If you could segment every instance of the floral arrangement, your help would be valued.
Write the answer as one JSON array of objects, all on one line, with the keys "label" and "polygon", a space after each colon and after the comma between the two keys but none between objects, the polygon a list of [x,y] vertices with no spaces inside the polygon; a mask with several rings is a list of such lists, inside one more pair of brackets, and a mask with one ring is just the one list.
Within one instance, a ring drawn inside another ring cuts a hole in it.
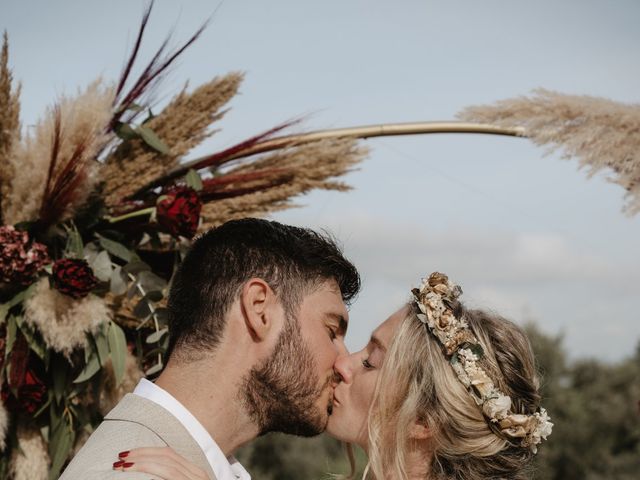
[{"label": "floral arrangement", "polygon": [[19,117],[19,87],[14,87],[9,64],[8,38],[5,32],[0,63],[0,413],[0,478],[25,479],[57,478],[61,469],[110,409],[144,376],[152,377],[161,371],[168,338],[166,295],[172,276],[196,233],[234,218],[261,215],[291,206],[291,198],[313,189],[347,190],[348,186],[334,180],[352,169],[367,154],[353,139],[339,138],[309,142],[280,142],[277,151],[248,157],[264,143],[298,121],[286,122],[219,152],[186,163],[184,159],[190,150],[212,134],[211,124],[223,118],[226,104],[237,93],[243,75],[235,72],[215,79],[191,91],[181,90],[158,114],[152,112],[150,99],[171,63],[197,39],[204,26],[180,47],[170,51],[168,38],[135,79],[132,73],[139,63],[138,52],[152,8],[152,2],[143,16],[134,46],[117,83],[97,80],[73,96],[63,96],[26,136],[22,135]]},{"label": "floral arrangement", "polygon": [[423,279],[420,287],[412,290],[416,304],[420,311],[417,317],[439,341],[459,380],[467,389],[488,420],[497,426],[502,435],[512,443],[537,453],[537,446],[551,434],[553,425],[545,409],[541,408],[532,415],[517,414],[512,411],[512,401],[510,397],[501,392],[478,362],[485,354],[480,342],[470,328],[466,320],[455,316],[452,306],[462,293],[462,289],[450,281],[447,275],[434,271],[428,278]]}]

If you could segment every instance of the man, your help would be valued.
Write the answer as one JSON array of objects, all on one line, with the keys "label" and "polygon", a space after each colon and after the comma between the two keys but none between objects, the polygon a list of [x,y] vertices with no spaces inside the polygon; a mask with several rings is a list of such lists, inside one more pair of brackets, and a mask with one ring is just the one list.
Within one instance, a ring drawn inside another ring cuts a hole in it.
[{"label": "man", "polygon": [[274,431],[306,436],[318,435],[325,429],[333,398],[333,363],[343,349],[348,317],[346,306],[359,290],[360,282],[356,269],[343,255],[332,240],[313,231],[258,219],[245,219],[229,222],[205,234],[196,241],[174,277],[169,295],[170,337],[167,365],[155,383],[144,380],[112,410],[65,470],[61,479],[152,478],[136,472],[124,453],[116,464],[119,453],[136,447],[168,446],[204,470],[214,480],[249,479],[249,475],[232,456],[235,450],[260,435]]}]

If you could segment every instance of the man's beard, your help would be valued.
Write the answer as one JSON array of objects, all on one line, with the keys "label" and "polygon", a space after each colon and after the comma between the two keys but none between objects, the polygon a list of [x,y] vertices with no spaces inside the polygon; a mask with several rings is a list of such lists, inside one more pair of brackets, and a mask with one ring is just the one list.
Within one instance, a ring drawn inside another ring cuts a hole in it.
[{"label": "man's beard", "polygon": [[244,387],[241,391],[243,402],[251,419],[258,427],[260,435],[270,432],[279,432],[308,437],[318,435],[325,430],[329,412],[321,412],[315,403],[330,382],[330,377],[322,386],[315,370],[315,364],[313,356],[302,337],[297,320],[291,318],[287,318],[285,327],[279,338],[273,354],[263,366],[254,366],[244,380]]}]

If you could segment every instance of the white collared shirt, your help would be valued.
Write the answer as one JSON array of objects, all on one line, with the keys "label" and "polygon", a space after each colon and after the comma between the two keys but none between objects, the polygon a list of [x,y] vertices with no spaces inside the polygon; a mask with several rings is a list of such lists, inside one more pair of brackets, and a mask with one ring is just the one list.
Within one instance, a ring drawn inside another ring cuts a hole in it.
[{"label": "white collared shirt", "polygon": [[189,410],[170,394],[162,388],[143,378],[136,387],[133,393],[156,403],[173,415],[186,429],[203,451],[215,475],[218,480],[251,480],[250,475],[238,461],[232,456],[226,457],[209,433]]}]

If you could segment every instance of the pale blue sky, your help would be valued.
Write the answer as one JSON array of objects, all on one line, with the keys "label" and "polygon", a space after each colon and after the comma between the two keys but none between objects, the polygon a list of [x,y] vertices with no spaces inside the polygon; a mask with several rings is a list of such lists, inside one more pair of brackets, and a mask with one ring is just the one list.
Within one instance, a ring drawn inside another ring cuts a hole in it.
[{"label": "pale blue sky", "polygon": [[[474,305],[491,307],[519,322],[532,317],[549,333],[563,332],[572,356],[590,355],[615,361],[631,353],[640,339],[639,291],[640,287],[640,217],[628,218],[621,213],[624,191],[601,176],[588,180],[575,164],[544,153],[525,139],[478,136],[443,135],[368,140],[372,153],[359,170],[345,178],[356,190],[347,194],[319,192],[299,199],[302,208],[273,215],[277,220],[333,230],[363,273],[364,289],[353,309],[348,345],[358,349],[373,327],[399,306],[422,275],[436,269],[447,272],[464,287],[466,299]],[[320,2],[290,1],[227,0],[218,10],[207,32],[181,59],[159,93],[161,101],[170,98],[188,79],[193,86],[233,69],[247,72],[246,80],[227,117],[218,126],[224,129],[194,154],[216,149],[301,114],[311,113],[306,130],[388,122],[453,119],[460,108],[524,94],[537,87],[577,94],[598,95],[629,103],[639,103],[640,56],[639,1],[427,1],[327,0]],[[22,82],[23,124],[32,124],[60,93],[72,93],[98,76],[116,79],[134,37],[145,2],[130,0],[0,0],[0,28],[9,30],[14,75]],[[142,54],[149,55],[171,28],[177,41],[186,39],[216,7],[217,1],[159,0],[153,13]]]}]

